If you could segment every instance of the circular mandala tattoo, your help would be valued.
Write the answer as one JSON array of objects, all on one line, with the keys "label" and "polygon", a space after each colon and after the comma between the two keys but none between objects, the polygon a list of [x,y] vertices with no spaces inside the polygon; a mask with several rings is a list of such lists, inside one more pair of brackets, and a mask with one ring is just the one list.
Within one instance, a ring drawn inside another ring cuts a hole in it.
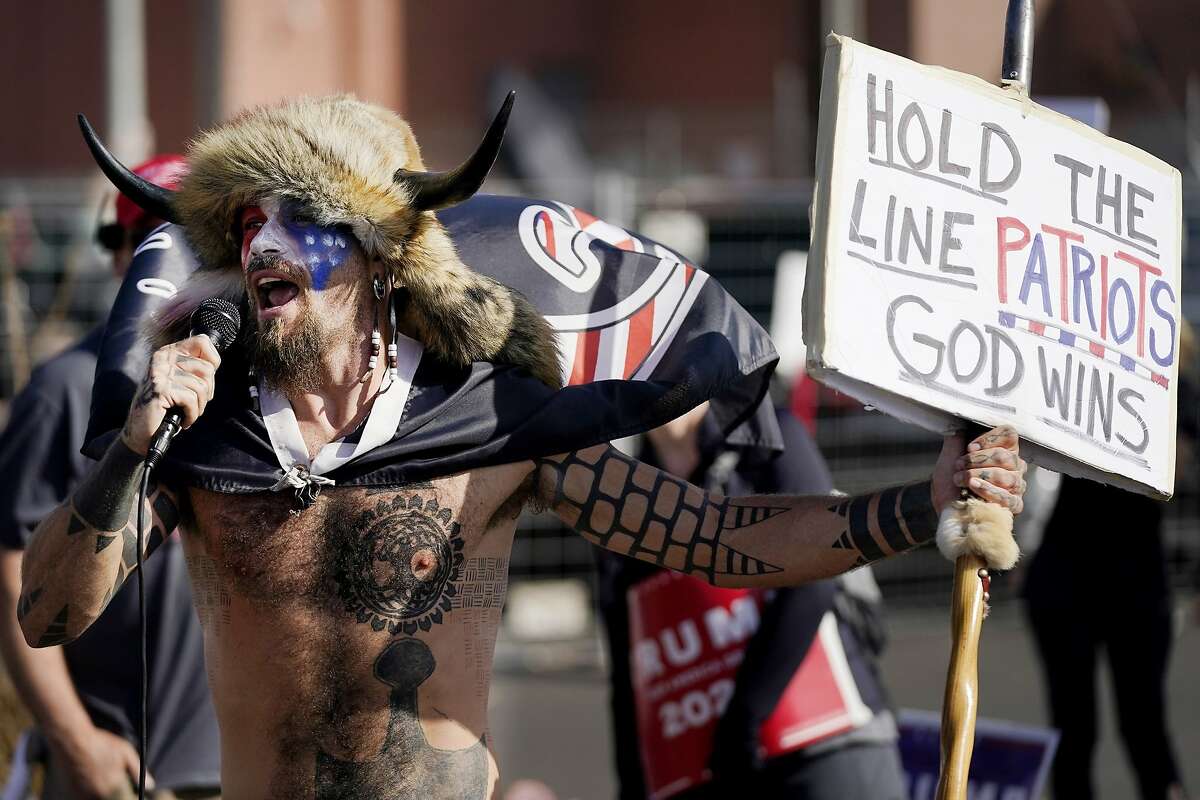
[{"label": "circular mandala tattoo", "polygon": [[463,540],[449,508],[440,508],[434,498],[426,502],[415,496],[399,496],[391,501],[381,501],[374,510],[363,513],[357,521],[357,529],[361,532],[356,544],[339,553],[337,575],[338,591],[347,611],[354,612],[360,623],[369,623],[374,630],[413,634],[442,621],[443,613],[451,609],[462,562]]}]

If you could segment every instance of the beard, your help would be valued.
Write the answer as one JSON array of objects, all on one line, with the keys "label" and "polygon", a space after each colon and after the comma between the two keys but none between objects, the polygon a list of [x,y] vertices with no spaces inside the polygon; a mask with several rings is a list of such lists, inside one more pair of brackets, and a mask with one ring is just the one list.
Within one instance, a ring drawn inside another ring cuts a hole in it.
[{"label": "beard", "polygon": [[365,302],[365,294],[356,286],[349,299],[350,304],[358,310],[335,322],[330,319],[330,308],[319,313],[310,302],[314,296],[304,290],[307,279],[299,275],[301,268],[279,258],[259,257],[251,260],[247,270],[247,280],[259,269],[273,269],[285,274],[301,289],[293,302],[297,304],[298,312],[292,321],[286,322],[277,318],[262,320],[253,315],[254,327],[250,340],[249,354],[256,371],[270,383],[286,392],[309,392],[319,390],[325,378],[324,366],[332,349],[340,343],[355,340],[362,321],[369,320],[370,308]]},{"label": "beard", "polygon": [[[312,391],[320,386],[320,364],[331,339],[328,331],[305,298],[302,291],[295,299],[301,310],[292,324],[286,324],[280,319],[259,320],[252,315],[255,324],[250,343],[250,358],[257,372],[273,385],[287,391]],[[247,272],[248,281],[257,270],[272,269],[285,273],[299,288],[304,286],[296,267],[283,259],[260,256],[251,260]]]},{"label": "beard", "polygon": [[307,305],[292,325],[286,326],[278,319],[257,322],[251,342],[251,360],[257,372],[273,385],[287,392],[305,392],[317,390],[321,382],[320,365],[327,350],[330,336]]}]

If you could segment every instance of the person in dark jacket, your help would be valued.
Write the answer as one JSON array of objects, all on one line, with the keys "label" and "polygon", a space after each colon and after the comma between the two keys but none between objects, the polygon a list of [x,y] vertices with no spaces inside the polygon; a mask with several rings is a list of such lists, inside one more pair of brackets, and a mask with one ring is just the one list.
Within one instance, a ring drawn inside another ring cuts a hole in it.
[{"label": "person in dark jacket", "polygon": [[[860,571],[849,576],[775,591],[763,607],[758,629],[747,644],[731,698],[717,725],[709,765],[712,781],[675,796],[689,800],[724,797],[902,800],[907,797],[896,741],[898,732],[876,664],[883,636],[872,594],[878,592],[868,572]],[[730,495],[783,493],[828,494],[833,483],[822,457],[802,424],[784,410],[778,414],[787,449],[779,455],[728,447],[711,417],[702,408],[646,435],[639,457],[699,486]],[[857,688],[872,715],[865,724],[782,756],[764,758],[758,731],[774,710],[817,635],[820,622],[830,610],[836,615],[839,633]],[[662,571],[658,567],[599,552],[597,596],[610,650],[614,747],[620,800],[644,800],[649,794],[643,769],[631,671],[628,590]]]},{"label": "person in dark jacket", "polygon": [[1046,526],[1044,537],[1029,566],[1024,589],[1029,619],[1041,658],[1053,726],[1062,731],[1052,771],[1053,793],[1058,800],[1088,800],[1095,796],[1091,760],[1097,738],[1097,660],[1105,652],[1111,672],[1120,733],[1134,771],[1142,800],[1183,800],[1180,778],[1167,728],[1165,686],[1172,632],[1172,604],[1161,531],[1163,509],[1160,501],[1088,480],[1063,476],[1056,506]]},{"label": "person in dark jacket", "polygon": [[[93,378],[103,330],[99,328],[38,368],[11,406],[9,422],[0,439],[0,562],[0,648],[7,670],[38,725],[38,738],[47,751],[43,796],[55,800],[132,798],[140,764],[136,747],[140,706],[139,622],[137,588],[132,581],[114,595],[101,619],[82,637],[66,645],[36,649],[27,645],[18,625],[21,558],[32,529],[69,494],[92,463],[80,454],[89,415]],[[150,667],[152,720],[147,772],[157,780],[158,797],[214,797],[219,794],[219,751],[216,720],[207,685],[200,628],[192,604],[187,569],[181,545],[174,536],[164,544],[162,556],[147,563],[145,574]],[[160,223],[121,195],[118,199],[116,222],[100,227],[97,238],[112,253],[114,274],[122,277],[136,249]],[[160,156],[136,168],[144,179],[163,185],[175,186],[187,166],[180,156]]]},{"label": "person in dark jacket", "polygon": [[[1167,724],[1166,681],[1172,635],[1173,604],[1162,534],[1164,506],[1160,501],[1093,481],[1063,476],[1058,498],[1041,543],[1030,564],[1023,590],[1029,618],[1043,667],[1052,724],[1062,732],[1052,771],[1053,795],[1060,800],[1090,800],[1094,795],[1092,759],[1097,738],[1097,663],[1102,651],[1106,655],[1112,678],[1120,734],[1133,769],[1142,800],[1184,800],[1185,796]],[[1181,454],[1191,453],[1200,430],[1200,395],[1194,382],[1196,358],[1193,332],[1185,320],[1181,336],[1178,433],[1190,446],[1180,448]]]}]

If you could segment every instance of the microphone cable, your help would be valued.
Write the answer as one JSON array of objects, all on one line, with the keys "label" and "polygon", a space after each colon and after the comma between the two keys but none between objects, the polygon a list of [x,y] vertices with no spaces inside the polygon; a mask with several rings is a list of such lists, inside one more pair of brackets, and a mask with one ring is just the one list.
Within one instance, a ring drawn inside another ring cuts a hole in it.
[{"label": "microphone cable", "polygon": [[137,512],[136,551],[136,562],[138,593],[140,652],[141,666],[138,799],[145,800],[145,788],[147,772],[148,738],[148,692],[149,680],[147,618],[143,566],[145,509],[147,501],[147,492],[150,474],[153,464],[148,456],[143,462],[140,483]]}]

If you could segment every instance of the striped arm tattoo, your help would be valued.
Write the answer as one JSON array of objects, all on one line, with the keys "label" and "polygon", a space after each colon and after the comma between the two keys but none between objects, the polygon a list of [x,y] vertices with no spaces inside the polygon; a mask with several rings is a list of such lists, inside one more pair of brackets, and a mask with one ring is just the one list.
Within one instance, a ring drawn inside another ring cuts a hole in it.
[{"label": "striped arm tattoo", "polygon": [[702,490],[655,468],[643,464],[610,447],[539,460],[539,466],[548,467],[555,480],[548,502],[588,540],[604,548],[713,582],[722,576],[751,576],[782,572],[782,567],[751,556],[721,542],[726,532],[751,526],[790,510],[787,506],[758,505],[729,498],[714,501]]},{"label": "striped arm tattoo", "polygon": [[856,565],[866,564],[922,545],[935,537],[939,518],[932,503],[931,482],[926,482],[887,489],[881,492],[846,499],[827,508],[844,520],[842,531],[831,547],[855,551],[858,555]]}]

